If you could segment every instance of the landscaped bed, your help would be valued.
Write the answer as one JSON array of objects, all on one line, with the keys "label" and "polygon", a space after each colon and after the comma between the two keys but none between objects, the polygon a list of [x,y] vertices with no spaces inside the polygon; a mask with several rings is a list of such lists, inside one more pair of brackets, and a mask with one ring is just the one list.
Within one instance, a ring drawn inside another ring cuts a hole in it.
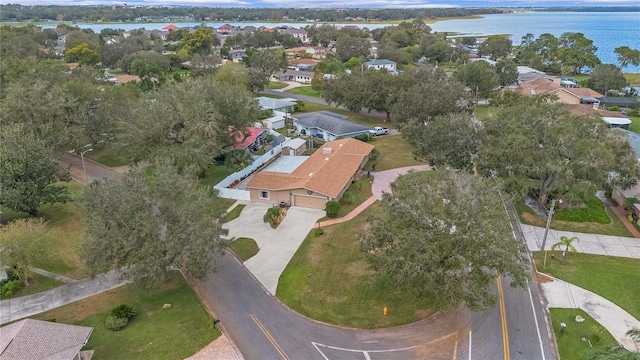
[{"label": "landscaped bed", "polygon": [[636,259],[608,256],[569,252],[567,256],[567,263],[563,266],[561,251],[547,253],[546,267],[543,269],[543,252],[533,252],[538,271],[547,273],[555,277],[586,289],[606,298],[619,306],[636,318],[640,318],[640,280],[640,259]]},{"label": "landscaped bed", "polygon": [[[195,353],[220,335],[219,329],[213,330],[211,319],[187,283],[177,271],[170,275],[170,281],[160,289],[153,291],[140,290],[133,285],[127,285],[32,317],[41,320],[54,320],[58,322],[93,327],[93,332],[85,349],[95,349],[94,359],[183,359]],[[135,306],[136,314],[127,327],[119,331],[108,330],[103,323],[112,308],[123,303]],[[163,309],[164,303],[171,304],[171,308]]]},{"label": "landscaped bed", "polygon": [[[617,345],[616,341],[608,331],[586,313],[580,309],[549,308],[553,328],[556,338],[560,360],[581,360],[588,359],[589,355],[599,350],[603,350]],[[583,323],[574,321],[579,314],[584,319]],[[566,323],[566,329],[562,333],[560,323]]]},{"label": "landscaped bed", "polygon": [[[351,221],[311,231],[298,250],[279,279],[277,295],[287,306],[304,315],[320,321],[348,327],[365,328],[387,327],[410,323],[427,317],[434,312],[431,299],[427,297],[418,297],[404,291],[395,291],[391,279],[370,269],[366,254],[360,251],[359,238],[369,217],[381,209],[376,203]],[[386,316],[382,316],[385,305],[390,313]]]},{"label": "landscaped bed", "polygon": [[[627,237],[634,237],[631,233],[610,209],[604,208],[612,222],[606,224],[591,222],[559,221],[554,218],[551,223],[551,228],[556,230],[577,232],[609,235]],[[515,202],[515,206],[519,214],[521,223],[542,227],[546,227],[546,218],[537,214],[520,199]]]}]

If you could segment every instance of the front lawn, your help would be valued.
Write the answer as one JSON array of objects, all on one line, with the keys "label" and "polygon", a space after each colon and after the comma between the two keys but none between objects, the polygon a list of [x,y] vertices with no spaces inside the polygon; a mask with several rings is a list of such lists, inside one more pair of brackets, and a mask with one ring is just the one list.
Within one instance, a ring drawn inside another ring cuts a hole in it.
[{"label": "front lawn", "polygon": [[611,219],[605,210],[604,205],[598,197],[594,196],[584,203],[584,207],[576,207],[560,210],[554,213],[554,218],[560,221],[581,222],[594,222],[603,224],[607,224],[611,223]]},{"label": "front lawn", "polygon": [[561,265],[562,252],[548,252],[547,257],[546,270],[543,269],[543,252],[533,252],[538,271],[547,273],[555,277],[584,288],[608,299],[628,312],[636,318],[640,318],[640,280],[640,259],[636,259],[608,256],[569,252],[566,265]]},{"label": "front lawn", "polygon": [[[368,218],[381,208],[377,203],[370,207],[351,221],[323,228],[324,235],[317,235],[318,231],[311,231],[283,272],[278,282],[277,295],[287,306],[304,315],[317,320],[342,326],[361,328],[375,328],[395,326],[414,322],[425,318],[434,313],[432,300],[427,297],[417,297],[405,291],[397,291],[388,277],[371,269],[366,254],[360,251],[358,240],[363,231]],[[385,305],[389,310],[388,316],[382,315]]]},{"label": "front lawn", "polygon": [[[599,350],[604,350],[617,345],[617,342],[609,332],[581,309],[549,308],[553,328],[556,338],[560,360],[583,360],[589,358],[590,355]],[[580,323],[575,321],[577,314],[586,319]],[[561,332],[560,322],[567,324],[564,333]]]},{"label": "front lawn", "polygon": [[15,298],[34,294],[49,290],[64,285],[64,283],[48,277],[33,273],[30,273],[30,282],[29,286],[23,288],[23,289],[16,293],[3,299]]},{"label": "front lawn", "polygon": [[412,151],[413,150],[409,143],[400,135],[386,135],[373,138],[369,141],[379,152],[378,158],[374,161],[370,161],[365,168],[367,170],[371,170],[371,165],[376,162],[376,171],[382,171],[401,167],[419,165],[424,165],[425,163],[416,159]]},{"label": "front lawn", "polygon": [[85,157],[90,158],[106,166],[111,167],[117,167],[127,165],[130,163],[127,160],[120,157],[114,152],[113,147],[109,144],[107,144],[102,147],[94,149],[93,151],[85,153]]},{"label": "front lawn", "polygon": [[632,122],[629,126],[629,130],[636,133],[640,133],[640,117],[638,116],[631,116],[629,117]]},{"label": "front lawn", "polygon": [[[349,186],[350,187],[346,190],[353,194],[353,200],[350,205],[346,200],[344,195],[340,201],[340,208],[336,217],[337,218],[343,217],[350,213],[354,209],[372,196],[371,186],[372,188],[373,177],[368,178],[364,176],[360,179],[359,179]],[[329,220],[330,218],[325,216],[317,221],[319,222]]]},{"label": "front lawn", "polygon": [[246,206],[245,204],[239,204],[226,214],[224,218],[224,223],[229,222],[239,217],[242,211]]},{"label": "front lawn", "polygon": [[[39,208],[39,215],[47,221],[45,227],[47,231],[43,234],[42,245],[42,255],[35,259],[32,265],[39,268],[76,279],[84,278],[86,266],[80,255],[80,248],[84,242],[85,232],[85,218],[82,209],[74,200],[83,192],[83,185],[73,181],[68,183],[60,183],[68,188],[71,194],[72,201],[65,203],[45,204]],[[27,218],[27,213],[18,213],[3,207],[2,223],[6,223],[18,218]]]},{"label": "front lawn", "polygon": [[[556,220],[555,215],[551,223],[551,228],[556,230],[577,232],[618,236],[627,237],[634,237],[625,226],[609,208],[604,208],[611,220],[610,224],[604,224],[593,222],[584,222],[562,221]],[[518,199],[514,204],[519,214],[520,220],[523,223],[540,227],[546,227],[546,218],[538,215],[530,208],[526,205],[522,199]]]},{"label": "front lawn", "polygon": [[294,94],[309,96],[320,98],[322,97],[323,91],[321,90],[316,90],[314,89],[310,86],[300,86],[302,87],[297,87],[290,89],[285,92],[288,92]]},{"label": "front lawn", "polygon": [[257,254],[260,249],[254,239],[242,237],[233,241],[229,246],[232,251],[244,262]]},{"label": "front lawn", "polygon": [[286,83],[276,82],[270,81],[267,87],[268,89],[275,90],[284,88],[288,86],[288,84]]},{"label": "front lawn", "polygon": [[[220,335],[219,329],[213,330],[211,319],[188,284],[177,271],[170,276],[170,281],[160,289],[152,291],[141,290],[131,284],[87,298],[32,317],[42,320],[53,320],[62,323],[94,327],[93,332],[85,349],[95,349],[94,359],[183,359],[194,354]],[[106,329],[104,322],[111,309],[124,302],[136,307],[136,316],[125,329],[116,332]],[[165,303],[171,304],[171,308],[163,309]]]}]

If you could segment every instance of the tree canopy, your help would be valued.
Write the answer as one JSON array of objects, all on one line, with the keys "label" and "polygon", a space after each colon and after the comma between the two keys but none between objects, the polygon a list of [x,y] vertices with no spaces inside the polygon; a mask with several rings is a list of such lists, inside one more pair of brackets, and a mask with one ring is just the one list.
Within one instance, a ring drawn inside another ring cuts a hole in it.
[{"label": "tree canopy", "polygon": [[466,173],[449,170],[438,170],[433,172],[417,173],[401,177],[392,186],[393,194],[385,194],[382,201],[383,213],[370,220],[372,228],[361,240],[361,248],[369,253],[371,262],[374,269],[389,276],[398,288],[433,297],[440,308],[451,309],[463,300],[471,310],[480,310],[491,306],[496,302],[491,287],[497,273],[513,278],[512,285],[525,286],[526,268],[519,260],[520,244],[513,239],[509,222],[496,186],[493,182]]},{"label": "tree canopy", "polygon": [[627,81],[619,67],[612,64],[601,64],[596,66],[594,70],[591,73],[588,82],[589,87],[603,94],[607,95],[609,91],[620,91],[627,85]]},{"label": "tree canopy", "polygon": [[21,124],[17,123],[3,126],[0,132],[0,189],[0,204],[16,211],[24,211],[33,216],[38,215],[38,208],[45,203],[66,202],[70,198],[66,187],[57,185],[57,181],[66,181],[70,180],[68,173],[60,170],[58,164],[54,159],[53,152],[47,147],[45,142],[40,139]]},{"label": "tree canopy", "polygon": [[478,160],[480,168],[485,175],[496,175],[502,178],[515,189],[522,190],[530,179],[535,179],[540,201],[545,204],[550,193],[561,188],[568,193],[568,199],[578,202],[594,193],[596,185],[600,185],[610,180],[615,184],[628,187],[640,180],[640,173],[635,154],[627,140],[615,129],[610,130],[602,120],[591,117],[570,116],[564,104],[552,104],[543,102],[528,101],[503,108],[497,118],[484,123],[485,136],[480,147]]},{"label": "tree canopy", "polygon": [[225,212],[225,205],[200,185],[195,177],[187,175],[193,171],[180,172],[167,159],[155,161],[155,170],[151,177],[146,176],[144,169],[134,169],[119,179],[106,179],[89,184],[81,198],[87,218],[87,238],[82,250],[92,276],[110,270],[115,266],[121,268],[123,277],[137,282],[146,287],[151,287],[165,281],[172,267],[177,267],[200,280],[217,267],[217,259],[223,254],[226,243],[221,237],[227,233],[222,229],[221,218]]}]

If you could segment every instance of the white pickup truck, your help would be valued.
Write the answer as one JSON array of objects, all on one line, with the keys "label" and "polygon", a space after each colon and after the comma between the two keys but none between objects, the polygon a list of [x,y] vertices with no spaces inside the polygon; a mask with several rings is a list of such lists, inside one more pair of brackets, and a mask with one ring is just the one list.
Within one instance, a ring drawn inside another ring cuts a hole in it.
[{"label": "white pickup truck", "polygon": [[385,127],[381,127],[377,126],[369,130],[369,135],[372,136],[377,136],[382,135],[389,134],[389,129]]}]

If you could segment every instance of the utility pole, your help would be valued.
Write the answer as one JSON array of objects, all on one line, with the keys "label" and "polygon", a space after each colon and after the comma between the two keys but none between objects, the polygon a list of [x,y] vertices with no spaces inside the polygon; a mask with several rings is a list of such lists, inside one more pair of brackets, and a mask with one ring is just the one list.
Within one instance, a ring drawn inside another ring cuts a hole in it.
[{"label": "utility pole", "polygon": [[[553,199],[551,205],[550,210],[548,214],[547,222],[541,248],[541,251],[544,251],[543,270],[546,266],[547,252],[545,249],[547,237],[553,215],[554,213],[556,201],[557,200]],[[558,200],[560,204],[561,202],[562,204],[562,200]]]}]

